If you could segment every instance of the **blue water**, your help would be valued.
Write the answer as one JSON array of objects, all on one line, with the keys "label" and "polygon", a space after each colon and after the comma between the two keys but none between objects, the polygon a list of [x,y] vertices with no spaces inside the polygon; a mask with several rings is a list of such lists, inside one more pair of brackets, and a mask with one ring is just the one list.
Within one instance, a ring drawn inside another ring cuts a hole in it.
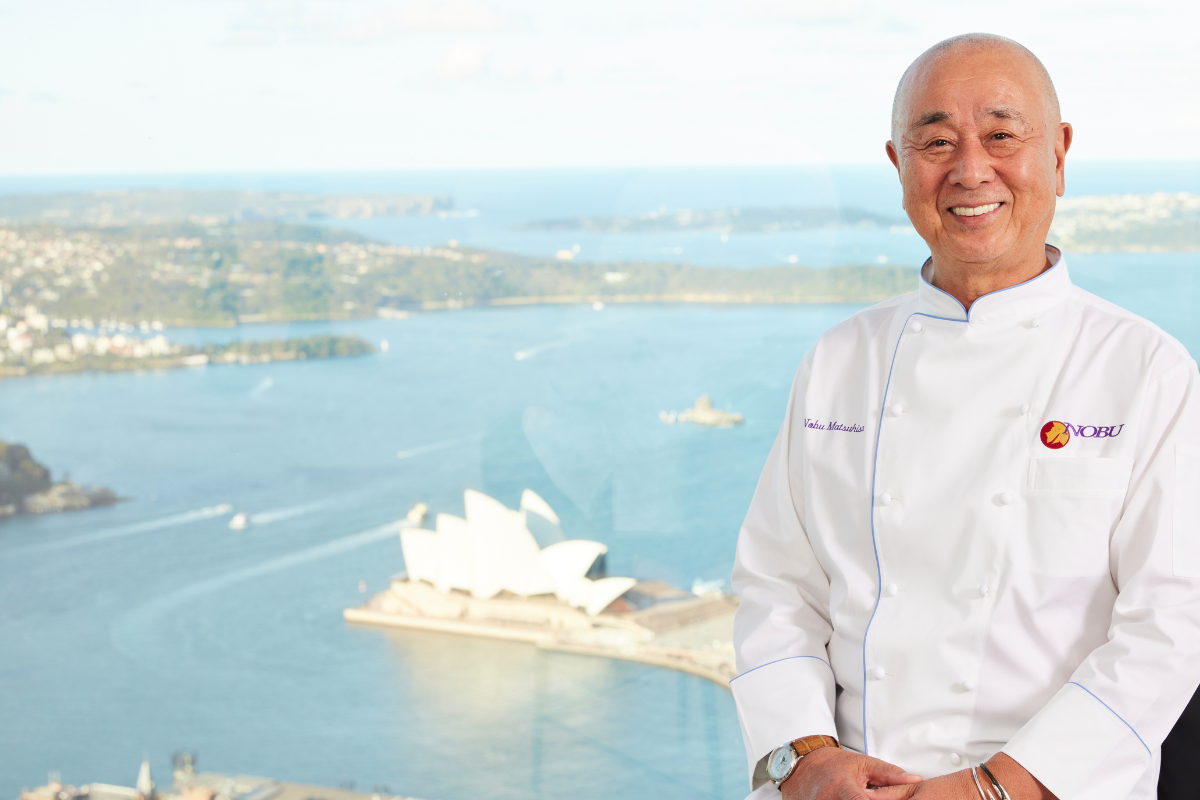
[{"label": "blue water", "polygon": [[[741,746],[730,694],[705,680],[631,664],[538,652],[530,647],[347,626],[339,610],[360,601],[359,580],[375,593],[403,566],[395,533],[339,552],[313,551],[396,519],[417,501],[461,515],[463,488],[479,488],[514,506],[527,485],[552,502],[570,533],[607,542],[612,572],[681,583],[728,575],[738,523],[778,424],[794,368],[816,334],[854,309],[835,306],[804,309],[671,307],[555,307],[418,315],[410,320],[253,327],[255,337],[337,330],[390,341],[389,353],[334,361],[40,378],[0,383],[0,438],[34,442],[38,458],[78,480],[110,484],[132,499],[112,509],[6,522],[0,532],[0,641],[5,642],[0,717],[23,722],[0,728],[0,793],[11,794],[57,767],[69,781],[130,781],[144,751],[162,775],[172,749],[195,748],[204,768],[336,785],[346,780],[426,798],[581,796],[737,797],[744,786]],[[688,407],[701,392],[747,415],[747,425],[727,431],[662,425],[658,411]],[[178,516],[222,503],[268,520],[239,534],[226,528],[228,517]],[[446,769],[448,755],[465,750],[485,759],[487,771]],[[237,335],[237,331],[174,331],[178,339]],[[541,346],[537,356],[517,361],[515,353]]]},{"label": "blue water", "polygon": [[[530,486],[558,509],[568,533],[608,543],[611,572],[678,583],[728,576],[738,527],[780,420],[795,367],[821,331],[859,307],[563,306],[419,314],[409,319],[170,331],[175,340],[199,342],[345,331],[390,344],[389,352],[351,359],[136,373],[46,377],[0,382],[0,439],[24,441],[59,475],[112,486],[130,500],[112,508],[0,523],[0,769],[0,796],[10,796],[58,768],[66,781],[131,783],[144,753],[162,781],[173,749],[195,749],[202,769],[332,785],[347,781],[431,800],[465,798],[741,797],[746,786],[740,733],[729,691],[698,678],[634,664],[548,653],[521,645],[349,626],[339,612],[383,587],[403,566],[395,532],[379,529],[422,500],[436,512],[462,513],[462,489],[478,488],[511,505]],[[427,223],[478,221],[507,208],[510,219],[650,209],[694,190],[711,207],[786,198],[789,183],[771,172],[649,176],[507,174],[243,178],[256,186],[350,191],[439,189],[480,210],[480,217]],[[1197,353],[1197,254],[1067,255],[1077,283],[1152,319]],[[746,425],[726,431],[663,425],[657,412],[686,408],[702,393],[746,416]],[[844,203],[877,209],[887,174],[828,179]],[[1170,176],[1130,172],[1112,191],[1191,188],[1198,174],[1179,167]],[[244,533],[228,530],[224,502],[256,520]],[[699,240],[697,263],[722,263],[720,242]],[[512,236],[510,227],[483,227],[479,237]],[[877,232],[846,244],[876,250]],[[188,185],[234,185],[210,175]],[[761,237],[746,247],[788,247]]]}]

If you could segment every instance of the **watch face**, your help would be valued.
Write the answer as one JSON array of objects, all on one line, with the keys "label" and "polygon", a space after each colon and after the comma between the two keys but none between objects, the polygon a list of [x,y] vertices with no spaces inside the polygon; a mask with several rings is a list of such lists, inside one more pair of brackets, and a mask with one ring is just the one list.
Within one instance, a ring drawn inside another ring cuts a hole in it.
[{"label": "watch face", "polygon": [[793,748],[789,744],[774,750],[768,761],[767,770],[769,777],[775,781],[781,781],[787,777],[798,758]]}]

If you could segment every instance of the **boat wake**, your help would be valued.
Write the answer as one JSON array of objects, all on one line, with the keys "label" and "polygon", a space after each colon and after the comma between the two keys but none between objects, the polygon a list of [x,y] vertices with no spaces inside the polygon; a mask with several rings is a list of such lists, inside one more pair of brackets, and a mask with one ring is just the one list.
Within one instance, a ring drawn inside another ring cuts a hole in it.
[{"label": "boat wake", "polygon": [[558,349],[565,346],[566,342],[560,341],[539,345],[534,347],[519,351],[514,354],[514,360],[521,361],[527,360],[547,351]]},{"label": "boat wake", "polygon": [[144,522],[106,529],[63,539],[18,548],[0,553],[0,557],[43,553],[68,549],[84,545],[107,541],[192,523],[228,514],[233,510],[229,503],[206,507]]},{"label": "boat wake", "polygon": [[[331,506],[337,505],[352,498],[341,496],[290,507],[251,514],[247,518],[253,526],[261,526],[294,518],[325,509]],[[360,496],[365,492],[353,492],[352,497]]]},{"label": "boat wake", "polygon": [[154,599],[134,609],[113,624],[110,637],[117,650],[131,658],[143,659],[146,647],[125,643],[130,639],[149,635],[149,628],[159,619],[188,602],[245,581],[279,572],[305,564],[326,559],[385,540],[393,539],[400,530],[410,526],[409,521],[401,520],[337,539],[206,579]]}]

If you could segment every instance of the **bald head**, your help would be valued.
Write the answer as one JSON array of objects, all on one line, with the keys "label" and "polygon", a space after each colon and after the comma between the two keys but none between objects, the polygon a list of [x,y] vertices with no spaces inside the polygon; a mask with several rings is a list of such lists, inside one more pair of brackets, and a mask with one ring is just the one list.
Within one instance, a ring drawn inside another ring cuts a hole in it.
[{"label": "bald head", "polygon": [[899,143],[908,115],[908,102],[914,82],[919,82],[934,65],[946,59],[961,55],[969,56],[988,52],[1009,56],[1018,64],[1025,68],[1037,84],[1045,103],[1048,124],[1057,125],[1062,119],[1057,94],[1049,74],[1042,62],[1029,50],[1017,42],[997,35],[984,33],[968,33],[946,39],[932,46],[918,57],[905,71],[898,85],[894,98],[892,113],[892,140]]},{"label": "bald head", "polygon": [[985,34],[969,34],[942,41],[913,61],[899,83],[893,110],[893,133],[885,149],[901,180],[904,207],[914,227],[930,247],[935,285],[957,297],[966,309],[976,296],[1033,278],[1048,264],[1044,246],[1057,200],[1065,192],[1065,158],[1073,137],[1072,126],[1061,121],[1056,93],[1044,65],[1023,46],[1006,38]]}]

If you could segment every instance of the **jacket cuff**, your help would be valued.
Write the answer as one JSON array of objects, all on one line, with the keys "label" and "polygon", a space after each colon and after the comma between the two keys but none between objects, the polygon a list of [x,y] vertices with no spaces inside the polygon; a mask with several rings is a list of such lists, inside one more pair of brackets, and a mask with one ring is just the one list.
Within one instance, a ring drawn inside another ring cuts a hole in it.
[{"label": "jacket cuff", "polygon": [[1056,694],[1009,742],[1002,750],[1036,778],[1060,800],[1086,797],[1090,800],[1125,800],[1151,763],[1151,751],[1134,728],[1107,705],[1080,684],[1072,682],[1062,687]]},{"label": "jacket cuff", "polygon": [[752,785],[756,764],[776,747],[803,736],[816,735],[837,736],[834,718],[835,682],[831,668],[824,659],[808,656],[797,656],[776,661],[747,671],[733,680],[731,686],[743,735]]}]

